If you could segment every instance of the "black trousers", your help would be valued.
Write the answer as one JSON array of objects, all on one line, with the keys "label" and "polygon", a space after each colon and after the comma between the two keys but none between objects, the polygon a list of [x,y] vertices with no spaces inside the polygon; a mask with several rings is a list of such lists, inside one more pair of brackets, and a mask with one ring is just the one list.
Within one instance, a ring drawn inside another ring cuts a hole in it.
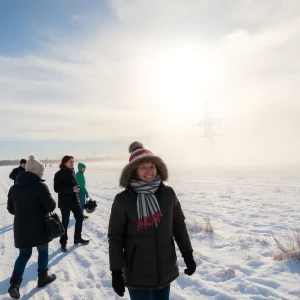
[{"label": "black trousers", "polygon": [[62,244],[66,244],[68,239],[67,230],[69,222],[70,217],[70,213],[72,210],[75,220],[76,220],[75,227],[74,240],[78,240],[81,239],[82,228],[83,220],[83,214],[80,205],[78,204],[79,205],[75,205],[70,208],[60,208],[62,217],[62,223],[64,227],[65,231],[64,235],[60,237],[60,243]]}]

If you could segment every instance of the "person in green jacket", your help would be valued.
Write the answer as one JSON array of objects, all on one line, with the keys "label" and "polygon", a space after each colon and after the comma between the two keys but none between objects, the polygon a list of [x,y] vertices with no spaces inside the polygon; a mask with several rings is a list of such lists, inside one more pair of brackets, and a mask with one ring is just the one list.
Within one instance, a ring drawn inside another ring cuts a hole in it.
[{"label": "person in green jacket", "polygon": [[[86,188],[86,183],[84,173],[86,169],[86,165],[82,163],[79,162],[78,165],[78,171],[76,174],[76,180],[80,188],[80,190],[78,194],[80,202],[82,213],[84,212],[84,208],[86,199],[87,198],[89,197],[88,192]],[[88,216],[84,215],[84,218],[88,218]]]}]

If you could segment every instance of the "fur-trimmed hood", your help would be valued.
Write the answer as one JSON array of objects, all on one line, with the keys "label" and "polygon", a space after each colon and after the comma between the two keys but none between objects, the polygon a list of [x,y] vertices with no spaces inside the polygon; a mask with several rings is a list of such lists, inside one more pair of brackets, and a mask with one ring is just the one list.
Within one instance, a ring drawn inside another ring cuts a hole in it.
[{"label": "fur-trimmed hood", "polygon": [[156,166],[158,175],[160,175],[162,181],[167,181],[168,179],[168,170],[166,165],[160,157],[154,155],[139,158],[127,164],[122,171],[119,182],[120,186],[126,188],[129,184],[130,180],[133,176],[139,165],[140,164],[144,162],[150,162],[154,164]]}]

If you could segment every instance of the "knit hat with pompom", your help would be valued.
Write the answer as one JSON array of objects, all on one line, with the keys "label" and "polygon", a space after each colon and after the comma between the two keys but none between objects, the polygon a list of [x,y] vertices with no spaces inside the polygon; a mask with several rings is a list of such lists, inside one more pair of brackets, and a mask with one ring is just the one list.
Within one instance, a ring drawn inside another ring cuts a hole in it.
[{"label": "knit hat with pompom", "polygon": [[149,150],[144,147],[142,143],[138,141],[135,141],[130,144],[129,149],[130,156],[129,157],[129,162],[124,168],[121,174],[119,183],[121,187],[127,187],[133,175],[137,168],[140,164],[145,162],[149,162],[153,163],[156,167],[159,175],[160,175],[162,181],[166,181],[168,178],[168,172],[167,167],[161,158],[155,155]]},{"label": "knit hat with pompom", "polygon": [[25,169],[27,172],[31,172],[36,174],[43,173],[45,168],[43,164],[38,160],[36,159],[34,155],[30,155],[26,165]]}]

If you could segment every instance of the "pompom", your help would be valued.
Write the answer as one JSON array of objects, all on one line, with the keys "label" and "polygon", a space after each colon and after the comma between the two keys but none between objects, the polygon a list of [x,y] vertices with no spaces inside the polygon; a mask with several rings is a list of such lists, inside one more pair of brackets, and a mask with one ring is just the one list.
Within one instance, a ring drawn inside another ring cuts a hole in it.
[{"label": "pompom", "polygon": [[131,153],[137,149],[142,148],[143,148],[143,144],[142,143],[138,141],[135,141],[131,143],[129,147],[129,153]]},{"label": "pompom", "polygon": [[29,160],[35,160],[35,156],[33,155],[29,155]]}]

